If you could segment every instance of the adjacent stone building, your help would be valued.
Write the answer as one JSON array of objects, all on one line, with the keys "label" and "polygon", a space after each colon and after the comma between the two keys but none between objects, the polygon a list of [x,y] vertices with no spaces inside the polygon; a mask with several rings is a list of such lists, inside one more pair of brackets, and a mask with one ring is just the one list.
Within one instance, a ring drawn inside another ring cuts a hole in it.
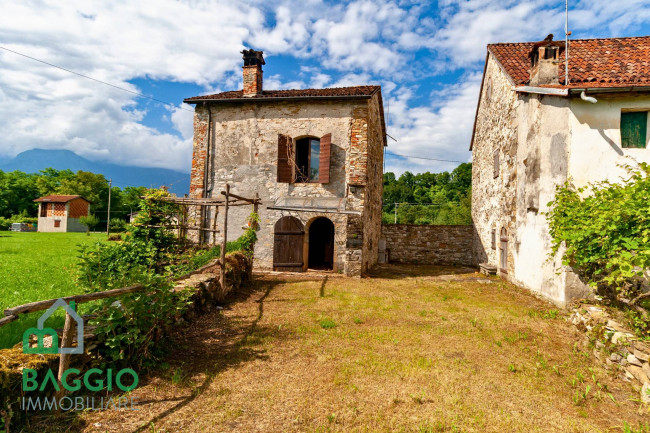
[{"label": "adjacent stone building", "polygon": [[[261,221],[255,252],[255,267],[283,271],[305,271],[310,268],[329,269],[349,275],[359,275],[377,262],[379,240],[381,233],[381,203],[383,179],[383,154],[386,138],[381,90],[379,86],[294,90],[264,90],[262,65],[266,64],[261,51],[245,50],[243,54],[243,90],[187,98],[184,102],[195,105],[193,154],[190,197],[218,197],[227,182],[236,194],[247,197],[258,195],[261,201],[258,211]],[[235,207],[229,212],[228,239],[234,239],[239,235],[251,207]],[[205,227],[212,226],[215,215],[205,214],[202,223]],[[217,227],[222,216],[217,214]]]},{"label": "adjacent stone building", "polygon": [[551,35],[543,41],[534,43],[508,43],[487,45],[487,54],[471,146],[473,156],[472,213],[477,235],[477,261],[495,265],[503,276],[560,304],[586,293],[586,288],[571,270],[562,266],[559,257],[549,258],[551,241],[545,215],[557,187],[568,180],[578,187],[602,180],[616,181],[626,174],[620,164],[650,161],[648,138],[650,99],[650,37],[572,40],[569,44],[568,81],[565,75],[565,41],[553,41]]},{"label": "adjacent stone building", "polygon": [[33,200],[39,204],[37,228],[38,232],[86,232],[86,227],[79,222],[79,218],[89,215],[90,207],[90,202],[84,198],[78,195],[49,195]]}]

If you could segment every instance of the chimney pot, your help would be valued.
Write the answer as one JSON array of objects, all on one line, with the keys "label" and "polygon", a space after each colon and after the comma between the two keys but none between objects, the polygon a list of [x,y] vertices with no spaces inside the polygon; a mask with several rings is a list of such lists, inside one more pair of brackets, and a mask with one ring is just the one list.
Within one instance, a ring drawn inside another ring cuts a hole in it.
[{"label": "chimney pot", "polygon": [[258,51],[251,49],[242,51],[244,63],[243,68],[243,96],[248,97],[253,97],[262,94],[263,90],[263,74],[262,67],[265,63],[263,56],[263,51]]}]

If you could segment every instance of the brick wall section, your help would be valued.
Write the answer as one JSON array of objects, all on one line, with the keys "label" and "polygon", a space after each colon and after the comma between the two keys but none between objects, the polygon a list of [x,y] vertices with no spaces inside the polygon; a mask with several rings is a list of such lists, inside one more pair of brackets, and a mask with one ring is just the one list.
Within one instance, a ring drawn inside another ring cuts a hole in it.
[{"label": "brick wall section", "polygon": [[397,263],[459,265],[473,266],[477,264],[473,250],[474,234],[474,226],[458,226],[395,224],[382,225],[382,235],[386,240],[386,247],[389,252],[389,261]]},{"label": "brick wall section", "polygon": [[363,221],[364,237],[363,259],[362,267],[363,273],[377,263],[378,255],[378,240],[381,236],[381,226],[383,183],[383,162],[385,138],[381,123],[379,94],[375,94],[368,102],[368,113],[366,133],[367,137],[367,144],[365,148],[365,165],[364,170],[366,181]]},{"label": "brick wall section", "polygon": [[251,65],[249,66],[243,66],[243,96],[253,96],[257,95],[261,93],[263,88],[263,73],[260,65]]}]

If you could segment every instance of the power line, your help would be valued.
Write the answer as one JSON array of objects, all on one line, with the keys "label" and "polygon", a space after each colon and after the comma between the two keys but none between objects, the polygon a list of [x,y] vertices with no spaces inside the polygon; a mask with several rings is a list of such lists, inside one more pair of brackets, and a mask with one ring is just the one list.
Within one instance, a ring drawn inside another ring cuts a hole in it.
[{"label": "power line", "polygon": [[181,106],[177,107],[174,103],[157,99],[153,97],[118,86],[68,69],[30,56],[7,48],[0,45],[0,49],[4,50],[41,63],[67,72],[105,85],[133,94],[137,96],[155,101],[166,105],[170,105],[177,108],[190,112],[194,113],[194,110],[190,110],[185,108]]},{"label": "power line", "polygon": [[414,156],[409,155],[397,154],[387,151],[386,152],[387,154],[395,156],[410,158],[426,160],[429,160],[443,162],[460,163],[464,163],[467,161],[448,160],[433,158],[422,157]]}]

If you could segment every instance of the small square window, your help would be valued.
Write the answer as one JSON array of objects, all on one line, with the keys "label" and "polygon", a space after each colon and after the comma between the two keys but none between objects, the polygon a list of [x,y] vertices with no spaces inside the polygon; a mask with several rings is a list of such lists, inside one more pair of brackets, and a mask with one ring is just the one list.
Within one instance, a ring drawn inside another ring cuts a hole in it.
[{"label": "small square window", "polygon": [[59,228],[61,224],[61,221],[59,220],[54,220],[54,226],[55,228]]},{"label": "small square window", "polygon": [[647,133],[648,113],[647,111],[641,111],[639,112],[622,112],[621,115],[620,129],[621,137],[621,144],[623,148],[646,148]]}]

